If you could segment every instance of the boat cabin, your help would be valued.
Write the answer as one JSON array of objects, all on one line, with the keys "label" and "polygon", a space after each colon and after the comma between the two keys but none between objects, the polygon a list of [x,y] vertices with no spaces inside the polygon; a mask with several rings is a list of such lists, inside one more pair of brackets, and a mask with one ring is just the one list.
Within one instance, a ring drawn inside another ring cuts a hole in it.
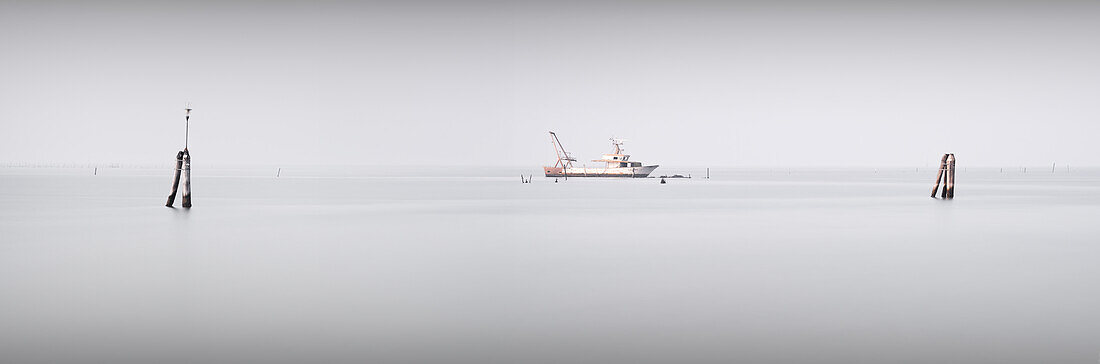
[{"label": "boat cabin", "polygon": [[598,162],[605,162],[607,168],[619,168],[640,167],[642,166],[641,162],[637,162],[629,161],[630,155],[622,154],[603,154],[601,159],[593,160],[591,161]]}]

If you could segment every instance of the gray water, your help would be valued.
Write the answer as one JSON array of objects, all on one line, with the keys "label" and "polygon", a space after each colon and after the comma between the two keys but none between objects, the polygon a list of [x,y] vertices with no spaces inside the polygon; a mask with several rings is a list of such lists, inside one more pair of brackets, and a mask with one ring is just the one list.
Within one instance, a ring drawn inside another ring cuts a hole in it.
[{"label": "gray water", "polygon": [[285,168],[277,179],[274,168],[204,170],[196,166],[194,209],[165,208],[170,169],[100,169],[0,168],[0,363],[293,363],[316,362],[405,363],[1095,363],[1100,351],[1100,170],[960,170],[955,200],[929,199],[934,172],[928,169],[715,169],[708,181],[701,170],[689,170],[695,178],[671,180],[545,179],[522,185],[518,175],[537,171],[479,168],[388,169],[317,167]]}]

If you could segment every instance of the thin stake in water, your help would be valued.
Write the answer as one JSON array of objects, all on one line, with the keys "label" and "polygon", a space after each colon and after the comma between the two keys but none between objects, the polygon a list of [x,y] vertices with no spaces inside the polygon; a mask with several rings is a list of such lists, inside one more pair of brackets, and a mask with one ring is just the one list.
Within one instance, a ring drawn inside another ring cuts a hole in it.
[{"label": "thin stake in water", "polygon": [[185,108],[186,112],[185,117],[185,146],[184,150],[186,151],[188,147],[189,137],[189,115],[192,109],[190,102],[187,102]]}]

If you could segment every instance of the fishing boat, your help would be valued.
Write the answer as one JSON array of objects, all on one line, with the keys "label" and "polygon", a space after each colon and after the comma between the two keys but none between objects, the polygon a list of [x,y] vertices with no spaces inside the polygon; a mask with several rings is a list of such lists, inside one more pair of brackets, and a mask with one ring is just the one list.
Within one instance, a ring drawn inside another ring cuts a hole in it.
[{"label": "fishing boat", "polygon": [[659,165],[644,165],[640,162],[630,160],[630,155],[624,153],[623,140],[612,138],[610,140],[614,148],[613,153],[603,154],[601,159],[592,160],[593,162],[602,163],[604,167],[575,167],[573,163],[577,161],[571,153],[567,152],[554,132],[550,131],[550,136],[557,158],[555,165],[543,167],[546,177],[612,177],[645,178],[656,169]]}]

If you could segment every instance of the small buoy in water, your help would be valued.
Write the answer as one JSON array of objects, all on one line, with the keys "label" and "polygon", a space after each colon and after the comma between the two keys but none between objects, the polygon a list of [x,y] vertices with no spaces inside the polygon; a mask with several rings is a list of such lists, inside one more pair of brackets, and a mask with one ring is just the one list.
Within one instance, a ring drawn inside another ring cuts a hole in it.
[{"label": "small buoy in water", "polygon": [[556,177],[555,182],[556,183],[558,183],[558,179]]},{"label": "small buoy in water", "polygon": [[660,184],[666,184],[666,181],[663,177],[660,181]]}]

